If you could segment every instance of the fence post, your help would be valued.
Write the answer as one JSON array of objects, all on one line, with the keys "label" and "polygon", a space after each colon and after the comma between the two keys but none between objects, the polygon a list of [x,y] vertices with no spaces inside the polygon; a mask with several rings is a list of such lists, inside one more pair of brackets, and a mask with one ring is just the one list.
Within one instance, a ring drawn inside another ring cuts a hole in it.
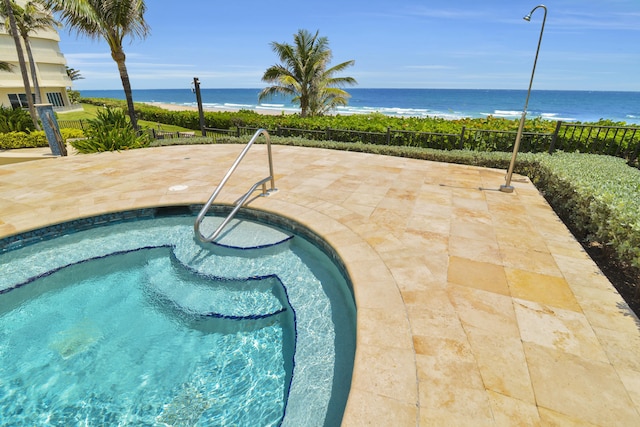
[{"label": "fence post", "polygon": [[386,145],[390,145],[391,134],[390,131],[390,127],[387,127],[386,138]]},{"label": "fence post", "polygon": [[[633,164],[636,160],[637,159],[639,154],[640,154],[640,142],[639,140],[636,144],[635,150],[634,150],[628,163],[631,164]],[[634,130],[632,137],[631,136],[630,142],[632,142],[634,137],[636,133],[636,130]]]},{"label": "fence post", "polygon": [[466,128],[465,126],[462,126],[459,142],[459,148],[460,150],[464,149],[464,136]]},{"label": "fence post", "polygon": [[562,120],[558,120],[556,126],[554,133],[553,132],[552,137],[548,153],[552,155],[555,150],[555,147],[560,128],[562,124]]},{"label": "fence post", "polygon": [[239,139],[240,135],[240,128],[238,125],[236,128],[236,135]]},{"label": "fence post", "polygon": [[206,136],[205,125],[205,121],[203,108],[200,87],[200,83],[198,77],[194,77],[193,81],[194,87],[194,91],[196,95],[198,109],[199,115],[199,124],[202,136]]}]

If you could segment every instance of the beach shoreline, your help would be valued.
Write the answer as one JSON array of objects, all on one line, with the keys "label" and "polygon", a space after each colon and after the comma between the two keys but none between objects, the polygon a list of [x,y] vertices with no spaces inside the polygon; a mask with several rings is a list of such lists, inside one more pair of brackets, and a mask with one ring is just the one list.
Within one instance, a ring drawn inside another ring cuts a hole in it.
[{"label": "beach shoreline", "polygon": [[[245,107],[241,108],[235,108],[227,106],[218,106],[214,107],[208,106],[203,106],[203,111],[208,112],[237,112],[243,110],[247,110],[255,112],[259,114],[266,115],[278,116],[282,115],[295,114],[295,112],[284,109],[280,110],[269,108],[249,108]],[[170,111],[199,111],[196,106],[183,105],[170,103],[158,102],[143,102],[141,103],[157,107]]]},{"label": "beach shoreline", "polygon": [[[489,90],[471,89],[467,90],[439,89],[380,89],[354,88],[349,90],[350,96],[348,105],[336,108],[332,115],[345,115],[377,113],[393,117],[441,118],[449,120],[494,117],[520,120],[522,108],[527,92],[523,90]],[[527,119],[539,118],[554,121],[592,123],[602,119],[630,124],[640,124],[640,93],[632,92],[552,91],[532,90],[527,112]],[[266,115],[288,115],[301,113],[299,107],[286,97],[274,97],[267,103],[258,102],[259,89],[222,89],[202,88],[201,93],[202,105],[207,112],[235,112],[247,110]],[[196,98],[190,89],[141,89],[132,91],[135,102],[146,103],[177,111],[184,110],[197,111]],[[125,99],[123,90],[82,90],[81,97],[92,98]]]}]

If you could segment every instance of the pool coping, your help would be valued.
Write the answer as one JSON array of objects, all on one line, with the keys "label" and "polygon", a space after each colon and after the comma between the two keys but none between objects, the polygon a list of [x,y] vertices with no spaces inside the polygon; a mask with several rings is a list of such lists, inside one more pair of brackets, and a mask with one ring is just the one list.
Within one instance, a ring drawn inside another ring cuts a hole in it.
[{"label": "pool coping", "polygon": [[[481,425],[567,423],[603,425],[630,424],[640,420],[640,336],[638,320],[526,177],[514,177],[515,193],[506,194],[495,191],[504,181],[504,171],[332,150],[274,146],[277,193],[251,201],[250,208],[280,215],[313,230],[336,251],[351,279],[358,308],[357,346],[352,387],[342,425]],[[229,145],[168,147],[67,157],[0,166],[0,238],[72,219],[125,210],[203,203],[242,147]],[[219,201],[230,205],[248,183],[257,180],[265,167],[264,147],[257,146]],[[172,191],[176,184],[187,186],[183,191]]]}]

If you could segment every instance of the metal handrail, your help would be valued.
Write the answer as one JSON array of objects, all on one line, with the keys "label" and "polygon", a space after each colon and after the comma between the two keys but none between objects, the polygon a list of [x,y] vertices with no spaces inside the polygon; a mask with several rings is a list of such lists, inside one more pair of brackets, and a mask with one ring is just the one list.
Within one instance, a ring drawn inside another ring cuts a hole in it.
[{"label": "metal handrail", "polygon": [[[194,230],[195,234],[201,242],[212,242],[218,237],[224,228],[231,220],[253,192],[262,184],[262,196],[266,196],[270,193],[277,190],[275,187],[271,146],[269,133],[264,129],[258,129],[246,146],[236,159],[231,167],[227,172],[207,202],[200,211],[194,223]],[[200,230],[200,226],[204,218],[215,200],[230,177],[236,169],[254,143],[260,135],[264,135],[266,140],[269,168],[269,176],[260,180],[251,187],[251,189],[235,202],[235,207],[225,219],[209,237],[204,236]],[[268,191],[265,184],[270,181],[271,187]]]}]

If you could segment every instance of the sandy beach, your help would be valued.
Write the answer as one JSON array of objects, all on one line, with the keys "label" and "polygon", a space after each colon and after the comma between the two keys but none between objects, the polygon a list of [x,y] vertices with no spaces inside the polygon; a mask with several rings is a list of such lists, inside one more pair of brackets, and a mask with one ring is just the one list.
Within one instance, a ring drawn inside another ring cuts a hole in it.
[{"label": "sandy beach", "polygon": [[[156,102],[143,102],[146,104],[172,111],[196,111],[198,110],[196,106],[191,106],[168,103]],[[246,107],[241,110],[251,110],[259,114],[269,115],[273,115],[294,114],[289,110],[282,110],[262,108],[246,108]],[[226,106],[224,107],[203,107],[203,110],[207,112],[238,112],[242,108],[231,108]]]}]

